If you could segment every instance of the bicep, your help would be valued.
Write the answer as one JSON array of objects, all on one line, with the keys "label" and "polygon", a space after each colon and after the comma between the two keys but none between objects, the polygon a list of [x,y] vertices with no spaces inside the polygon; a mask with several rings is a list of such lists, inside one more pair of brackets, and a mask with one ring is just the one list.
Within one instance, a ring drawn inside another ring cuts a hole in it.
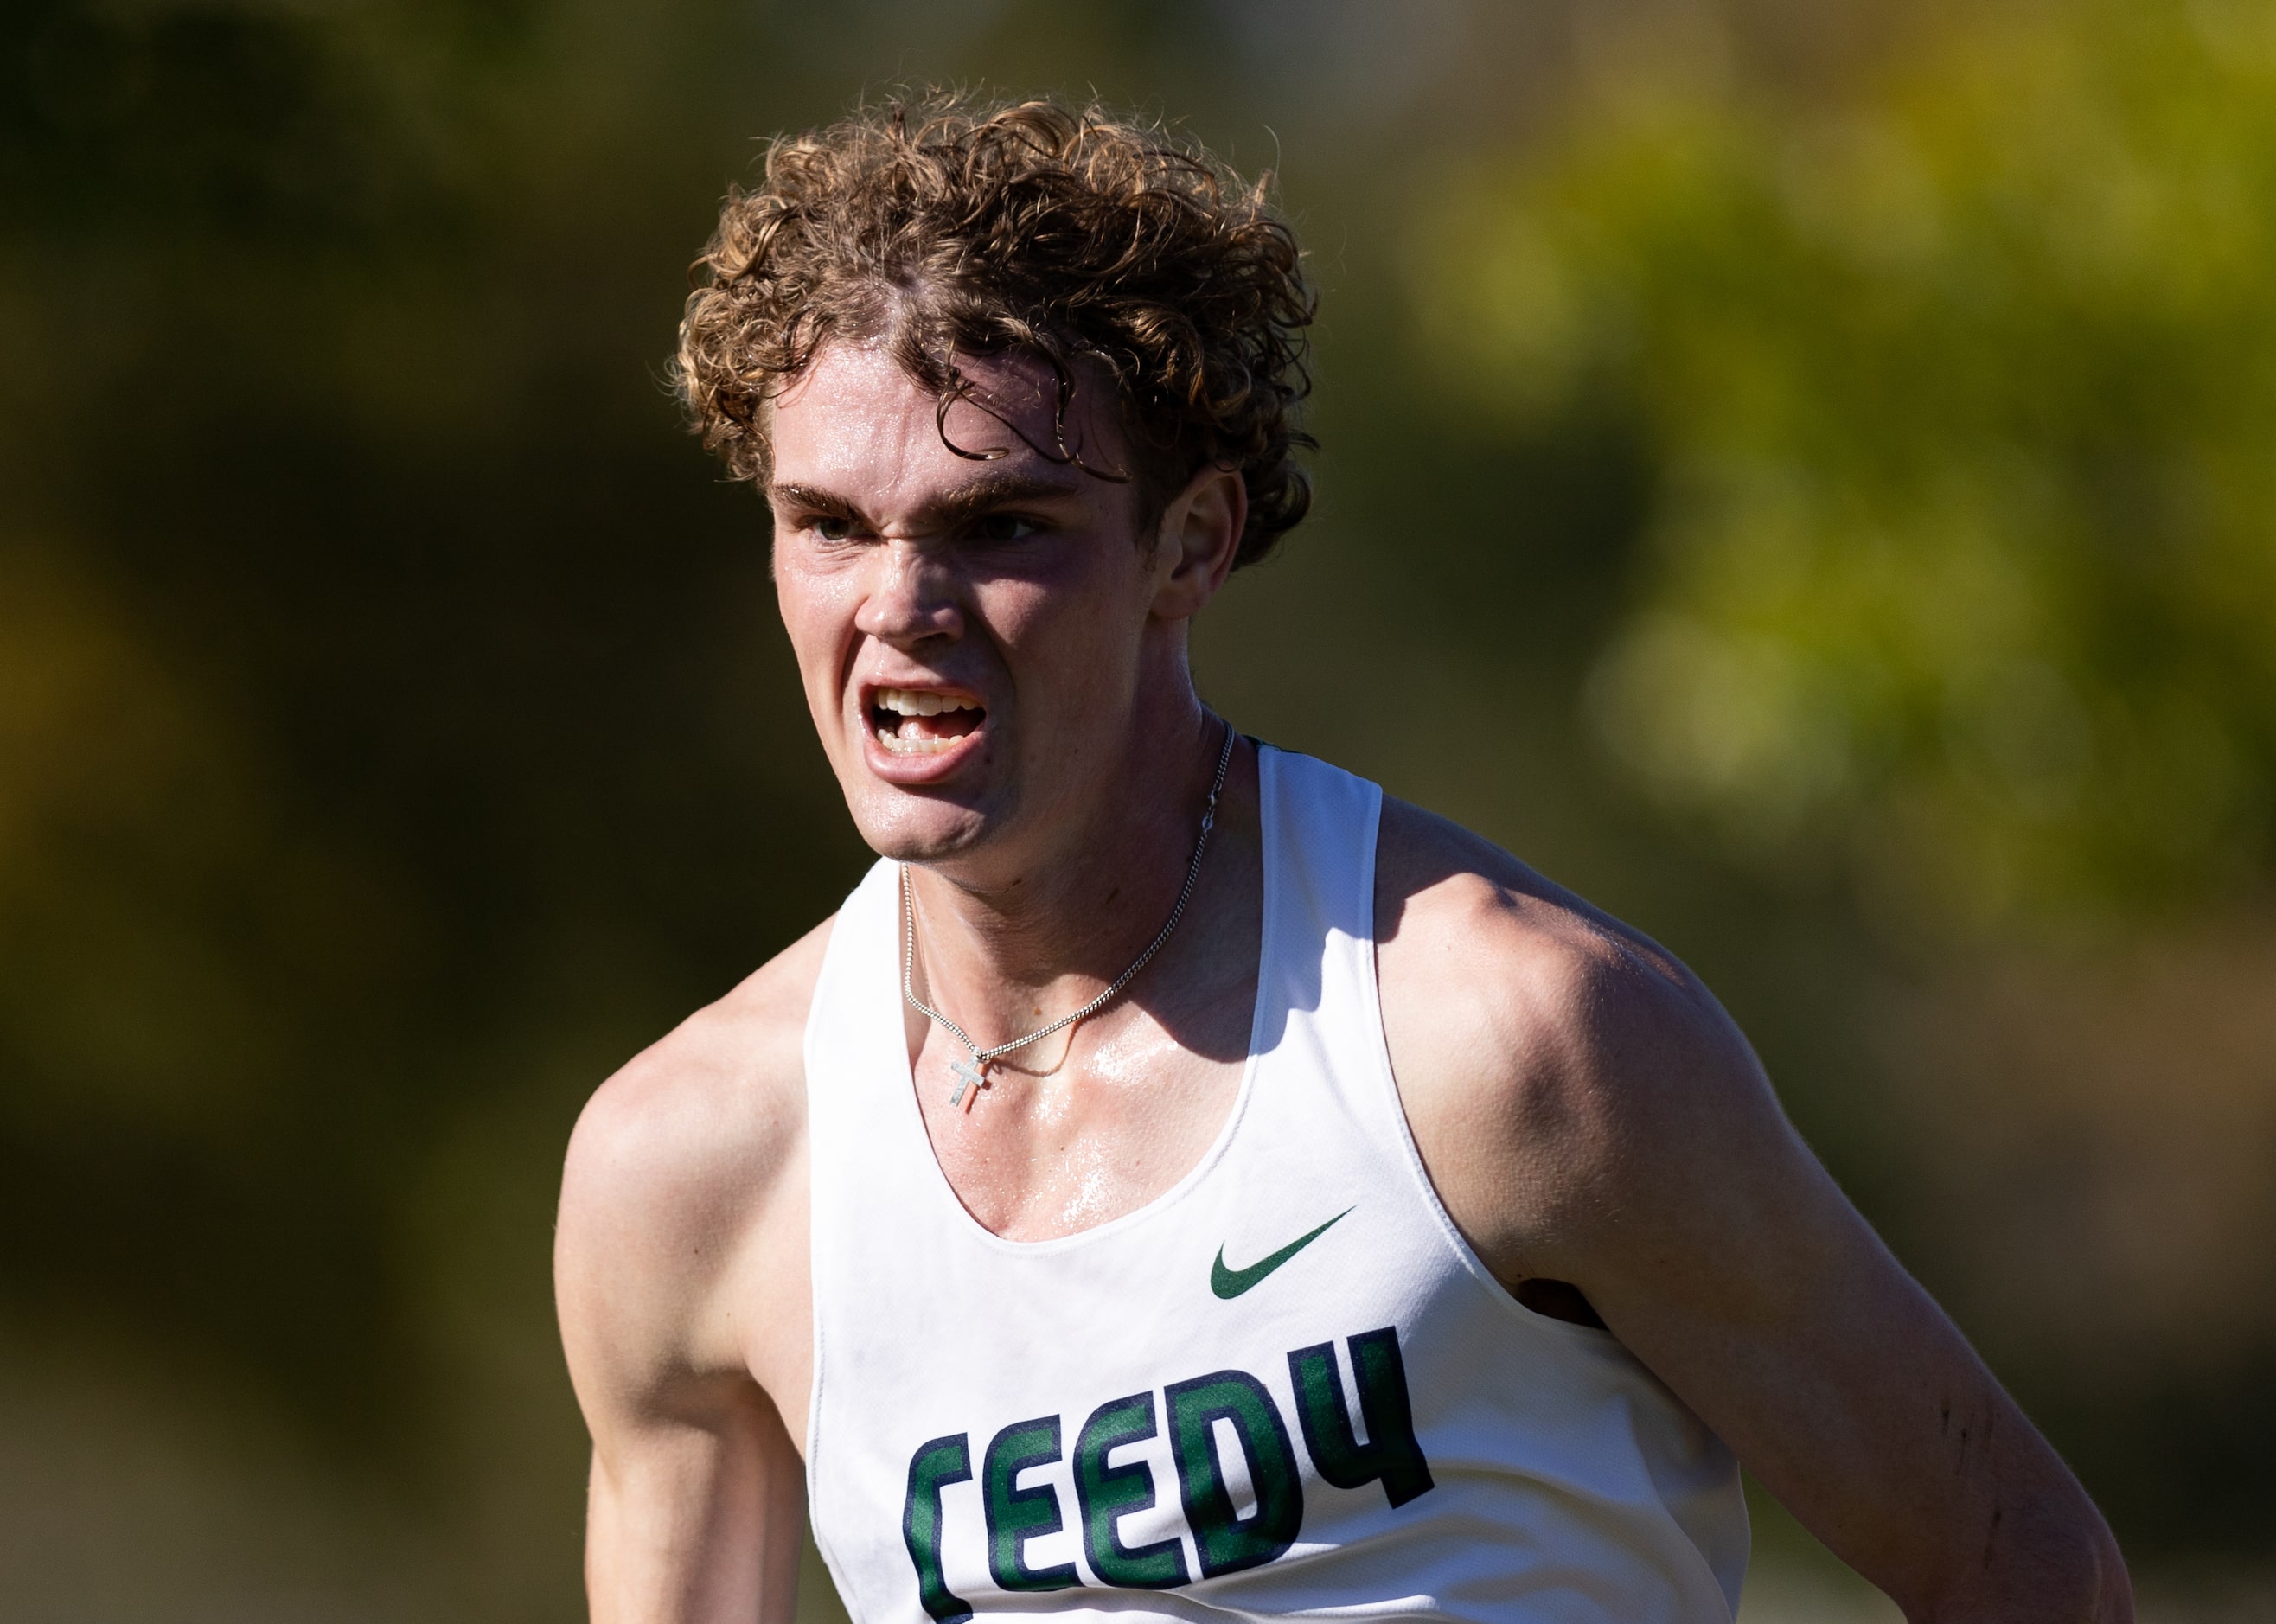
[{"label": "bicep", "polygon": [[[1682,1131],[1643,1127],[1621,1146],[1627,1166],[1611,1175],[1622,1221],[1583,1250],[1574,1271],[1612,1331],[1719,1434],[1774,1494],[1829,1547],[1919,1618],[1935,1614],[1973,1589],[2004,1585],[2009,1575],[2107,1539],[2083,1492],[1946,1316],[1888,1251],[1785,1121],[1758,1070],[1734,1039],[1684,1078],[1702,1109],[1663,1111]],[[2090,1570],[2099,1552],[2076,1551]]]},{"label": "bicep", "polygon": [[802,1479],[799,1459],[773,1406],[755,1386],[679,1413],[597,1417],[588,1507],[586,1576],[594,1624],[713,1624],[714,1620],[785,1624],[793,1617],[802,1526]]},{"label": "bicep", "polygon": [[1728,1442],[1756,1476],[1835,1552],[1899,1598],[1945,1565],[1969,1533],[1990,1531],[2002,1417],[2013,1443],[2028,1430],[1972,1350],[1817,1169],[1799,1152],[1733,1175],[1733,1181],[1787,1186],[1772,1191],[1723,1191],[1688,1204],[1681,1234],[1650,1247],[1612,1248],[1574,1271],[1613,1333]]},{"label": "bicep", "polygon": [[687,1307],[658,1292],[624,1271],[596,1267],[592,1250],[574,1245],[584,1226],[565,1211],[561,1296],[563,1333],[572,1382],[593,1439],[585,1571],[594,1624],[788,1623],[793,1609],[801,1528],[802,1475],[800,1460],[773,1401],[740,1363],[725,1357],[694,1359],[684,1339]]},{"label": "bicep", "polygon": [[[590,1106],[572,1145],[556,1237],[556,1286],[563,1341],[573,1386],[593,1439],[586,1567],[592,1616],[597,1624],[787,1624],[794,1606],[804,1491],[800,1461],[774,1400],[754,1375],[739,1305],[774,1302],[785,1289],[752,1238],[772,1233],[743,1207],[712,1190],[729,1182],[688,1153],[654,1100],[617,1097]],[[725,1164],[743,1174],[744,1195],[769,1188],[742,1157]]]}]

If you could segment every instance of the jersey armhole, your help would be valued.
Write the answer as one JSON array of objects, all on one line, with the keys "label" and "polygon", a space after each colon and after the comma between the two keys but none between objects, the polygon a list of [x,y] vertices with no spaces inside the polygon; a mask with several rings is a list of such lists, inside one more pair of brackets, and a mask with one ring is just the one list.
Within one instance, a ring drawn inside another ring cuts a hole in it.
[{"label": "jersey armhole", "polygon": [[1377,863],[1385,797],[1378,785],[1374,787],[1373,808],[1362,842],[1359,866],[1366,926],[1364,951],[1358,955],[1362,983],[1362,1015],[1370,1034],[1368,1060],[1375,1071],[1377,1093],[1391,1120],[1393,1140],[1419,1198],[1435,1222],[1446,1245],[1464,1268],[1514,1322],[1534,1331],[1597,1350],[1627,1349],[1608,1329],[1581,1324],[1541,1313],[1519,1301],[1513,1291],[1493,1274],[1450,1216],[1421,1155],[1406,1109],[1389,1050],[1386,1025],[1383,1018],[1377,927],[1378,907]]}]

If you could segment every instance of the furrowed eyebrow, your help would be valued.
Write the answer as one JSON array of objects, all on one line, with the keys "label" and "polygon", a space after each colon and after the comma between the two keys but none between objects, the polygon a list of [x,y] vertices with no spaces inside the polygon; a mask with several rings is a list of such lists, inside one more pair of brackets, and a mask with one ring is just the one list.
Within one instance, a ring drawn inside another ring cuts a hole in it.
[{"label": "furrowed eyebrow", "polygon": [[793,483],[779,483],[770,486],[767,496],[770,505],[778,512],[789,508],[835,513],[852,513],[853,505],[838,496],[818,488]]},{"label": "furrowed eyebrow", "polygon": [[[980,476],[947,492],[924,508],[922,515],[929,523],[950,527],[991,510],[1022,502],[1040,502],[1063,499],[1077,493],[1079,478],[1052,479],[1032,475],[1005,474]],[[770,505],[778,513],[786,510],[854,516],[859,512],[854,504],[826,489],[793,482],[771,485],[767,492]]]},{"label": "furrowed eyebrow", "polygon": [[952,526],[990,510],[1025,502],[1043,502],[1066,498],[1075,494],[1079,487],[1074,480],[1050,479],[1024,474],[1004,474],[981,477],[951,490],[924,510],[927,519]]}]

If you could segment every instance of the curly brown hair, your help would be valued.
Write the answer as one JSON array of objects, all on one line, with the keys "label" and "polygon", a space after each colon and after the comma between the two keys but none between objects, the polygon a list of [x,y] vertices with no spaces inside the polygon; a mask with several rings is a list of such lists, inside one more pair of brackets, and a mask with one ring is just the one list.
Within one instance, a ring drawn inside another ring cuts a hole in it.
[{"label": "curly brown hair", "polygon": [[1079,364],[1102,364],[1114,383],[1138,467],[1089,471],[1136,482],[1142,526],[1149,528],[1168,500],[1206,462],[1240,472],[1249,501],[1234,566],[1260,559],[1309,507],[1309,478],[1292,453],[1314,443],[1294,421],[1309,384],[1305,333],[1316,307],[1293,231],[1270,207],[1269,176],[1247,183],[1204,150],[1160,127],[1036,99],[1010,105],[937,90],[861,109],[835,125],[770,142],[762,186],[729,192],[716,233],[694,267],[672,376],[696,430],[737,478],[764,484],[770,472],[768,405],[830,339],[887,340],[899,364],[940,398],[940,421],[968,390],[953,358],[1021,352],[1042,359],[1058,379],[1059,422],[1050,457],[1087,467],[1065,444],[1064,415]]}]

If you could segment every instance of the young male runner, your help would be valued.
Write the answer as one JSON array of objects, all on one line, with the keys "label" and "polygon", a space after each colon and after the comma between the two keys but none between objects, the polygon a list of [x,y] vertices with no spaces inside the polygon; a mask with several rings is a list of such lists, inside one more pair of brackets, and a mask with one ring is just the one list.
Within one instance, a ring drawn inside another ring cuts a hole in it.
[{"label": "young male runner", "polygon": [[1306,506],[1292,422],[1309,307],[1293,239],[1255,189],[1158,133],[1051,106],[942,102],[869,114],[773,148],[762,188],[730,198],[682,332],[681,382],[706,436],[772,505],[775,581],[812,717],[861,832],[883,859],[838,914],[611,1079],[586,1112],[569,1152],[558,1279],[570,1367],[594,1437],[588,1582],[603,1624],[788,1619],[804,1508],[856,1620],[902,1624],[1039,1613],[1186,1619],[1284,1614],[1614,1621],[1726,1620],[1736,1606],[1748,1538],[1734,1454],[1915,1620],[2124,1620],[2130,1592],[2109,1532],[2066,1468],[1791,1132],[1750,1051],[1705,990],[1665,952],[1480,839],[1325,764],[1244,740],[1195,697],[1187,629],[1232,569],[1263,554]]}]

